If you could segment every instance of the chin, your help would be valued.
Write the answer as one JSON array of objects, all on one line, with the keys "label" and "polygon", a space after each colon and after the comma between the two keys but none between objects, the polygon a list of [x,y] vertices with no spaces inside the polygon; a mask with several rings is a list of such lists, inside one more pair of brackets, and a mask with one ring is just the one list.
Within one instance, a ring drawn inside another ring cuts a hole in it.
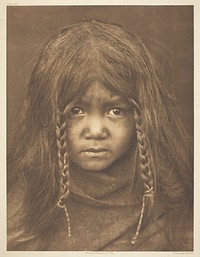
[{"label": "chin", "polygon": [[109,168],[110,165],[106,165],[100,166],[96,165],[94,166],[90,166],[86,165],[88,166],[82,166],[81,168],[85,170],[87,170],[93,172],[99,172],[103,171],[108,168]]},{"label": "chin", "polygon": [[85,163],[75,163],[77,166],[84,170],[87,170],[93,172],[93,171],[96,172],[104,171],[105,170],[112,166],[113,162],[106,162],[104,163],[96,161],[96,162],[89,161]]}]

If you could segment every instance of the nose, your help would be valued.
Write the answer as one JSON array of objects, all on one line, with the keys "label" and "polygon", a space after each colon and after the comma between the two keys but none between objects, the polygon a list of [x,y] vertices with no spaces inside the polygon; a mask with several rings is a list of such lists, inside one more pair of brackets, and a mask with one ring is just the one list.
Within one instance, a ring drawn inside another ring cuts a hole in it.
[{"label": "nose", "polygon": [[106,139],[109,135],[110,134],[108,128],[107,128],[103,118],[95,116],[92,117],[87,119],[86,125],[84,129],[83,128],[83,133],[82,133],[86,140],[87,139],[92,139],[101,140]]}]

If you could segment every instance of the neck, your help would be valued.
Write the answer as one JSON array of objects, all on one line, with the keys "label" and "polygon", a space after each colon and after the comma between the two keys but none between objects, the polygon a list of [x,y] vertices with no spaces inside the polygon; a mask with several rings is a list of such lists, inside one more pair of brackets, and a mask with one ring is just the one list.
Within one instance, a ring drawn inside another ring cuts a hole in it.
[{"label": "neck", "polygon": [[90,171],[82,169],[73,163],[71,164],[70,177],[70,190],[71,194],[82,199],[85,199],[91,203],[105,204],[114,205],[130,205],[130,199],[133,199],[133,189],[131,186],[132,184],[134,171],[133,158],[130,158],[130,154],[118,160],[106,169],[99,171]]}]

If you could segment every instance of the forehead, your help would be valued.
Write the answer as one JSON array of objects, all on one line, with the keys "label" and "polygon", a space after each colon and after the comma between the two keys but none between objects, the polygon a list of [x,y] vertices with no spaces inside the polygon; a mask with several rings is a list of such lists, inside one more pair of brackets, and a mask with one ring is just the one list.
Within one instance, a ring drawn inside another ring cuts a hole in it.
[{"label": "forehead", "polygon": [[93,100],[101,102],[104,101],[113,101],[122,100],[122,98],[116,90],[106,87],[103,83],[96,81],[91,84],[90,85],[82,95],[80,98],[80,100],[85,101],[93,101]]}]

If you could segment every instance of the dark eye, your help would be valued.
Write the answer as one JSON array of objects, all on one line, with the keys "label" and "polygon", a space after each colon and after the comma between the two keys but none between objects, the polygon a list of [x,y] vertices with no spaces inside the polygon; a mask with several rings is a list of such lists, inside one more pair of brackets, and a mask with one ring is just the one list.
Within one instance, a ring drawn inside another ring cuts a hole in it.
[{"label": "dark eye", "polygon": [[115,108],[111,109],[108,113],[108,115],[115,116],[123,115],[124,113],[123,109],[121,108]]},{"label": "dark eye", "polygon": [[74,115],[81,115],[86,113],[79,107],[74,107],[73,109],[72,107],[71,114]]}]

